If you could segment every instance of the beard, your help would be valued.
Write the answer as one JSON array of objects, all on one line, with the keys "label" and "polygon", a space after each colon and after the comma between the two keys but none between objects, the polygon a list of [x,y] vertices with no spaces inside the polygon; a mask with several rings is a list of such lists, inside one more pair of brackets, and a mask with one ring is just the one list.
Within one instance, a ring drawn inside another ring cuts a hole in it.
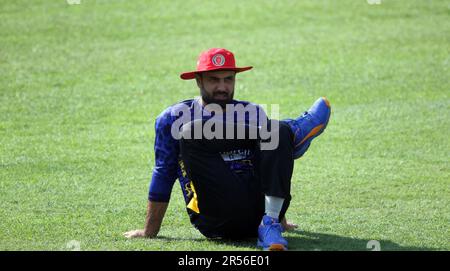
[{"label": "beard", "polygon": [[[214,103],[219,105],[220,106],[224,109],[225,109],[226,105],[231,103],[233,99],[234,95],[234,91],[230,93],[221,91],[218,91],[211,94],[208,94],[204,88],[201,88],[201,95],[202,99],[206,104],[210,104]],[[220,96],[220,98],[216,97]]]}]

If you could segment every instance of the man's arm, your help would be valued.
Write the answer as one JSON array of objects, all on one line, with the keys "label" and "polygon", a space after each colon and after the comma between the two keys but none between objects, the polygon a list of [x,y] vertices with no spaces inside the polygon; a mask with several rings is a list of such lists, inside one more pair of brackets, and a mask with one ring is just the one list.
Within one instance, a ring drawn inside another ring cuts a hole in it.
[{"label": "man's arm", "polygon": [[134,230],[123,233],[126,238],[137,238],[141,237],[150,238],[155,238],[159,231],[166,211],[168,206],[168,202],[156,202],[148,200],[147,214],[144,229]]},{"label": "man's arm", "polygon": [[157,236],[161,226],[163,218],[167,209],[172,188],[177,177],[178,155],[179,151],[178,142],[171,136],[171,128],[173,121],[170,108],[168,108],[156,118],[155,125],[155,142],[154,146],[155,154],[155,166],[152,173],[152,180],[149,188],[147,214],[144,229],[135,230],[124,233],[124,236],[128,238],[141,237],[153,238]]}]

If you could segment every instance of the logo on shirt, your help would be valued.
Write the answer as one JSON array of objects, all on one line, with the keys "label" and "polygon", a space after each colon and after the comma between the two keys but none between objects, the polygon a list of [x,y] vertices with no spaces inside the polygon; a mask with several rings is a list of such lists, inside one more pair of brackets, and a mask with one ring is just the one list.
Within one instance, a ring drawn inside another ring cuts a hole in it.
[{"label": "logo on shirt", "polygon": [[240,150],[235,150],[222,153],[221,154],[222,157],[225,162],[240,160],[248,158],[251,154],[251,151],[247,149],[238,149]]}]

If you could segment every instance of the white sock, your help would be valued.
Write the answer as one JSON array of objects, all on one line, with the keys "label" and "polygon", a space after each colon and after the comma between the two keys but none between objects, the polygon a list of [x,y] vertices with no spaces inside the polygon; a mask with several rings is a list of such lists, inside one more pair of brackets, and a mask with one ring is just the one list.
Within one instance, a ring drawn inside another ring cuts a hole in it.
[{"label": "white sock", "polygon": [[278,218],[282,208],[284,202],[284,198],[282,198],[271,196],[267,196],[266,194],[265,199],[265,211],[266,215],[267,215],[278,220]]}]

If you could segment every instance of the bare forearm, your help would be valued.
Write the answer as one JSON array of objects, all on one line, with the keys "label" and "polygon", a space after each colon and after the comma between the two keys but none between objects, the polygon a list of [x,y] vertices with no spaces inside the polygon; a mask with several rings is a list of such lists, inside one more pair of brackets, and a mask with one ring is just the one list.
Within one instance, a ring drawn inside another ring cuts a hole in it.
[{"label": "bare forearm", "polygon": [[156,237],[159,231],[166,211],[168,206],[168,202],[156,202],[148,201],[147,214],[145,224],[144,233],[145,237],[152,238]]}]

